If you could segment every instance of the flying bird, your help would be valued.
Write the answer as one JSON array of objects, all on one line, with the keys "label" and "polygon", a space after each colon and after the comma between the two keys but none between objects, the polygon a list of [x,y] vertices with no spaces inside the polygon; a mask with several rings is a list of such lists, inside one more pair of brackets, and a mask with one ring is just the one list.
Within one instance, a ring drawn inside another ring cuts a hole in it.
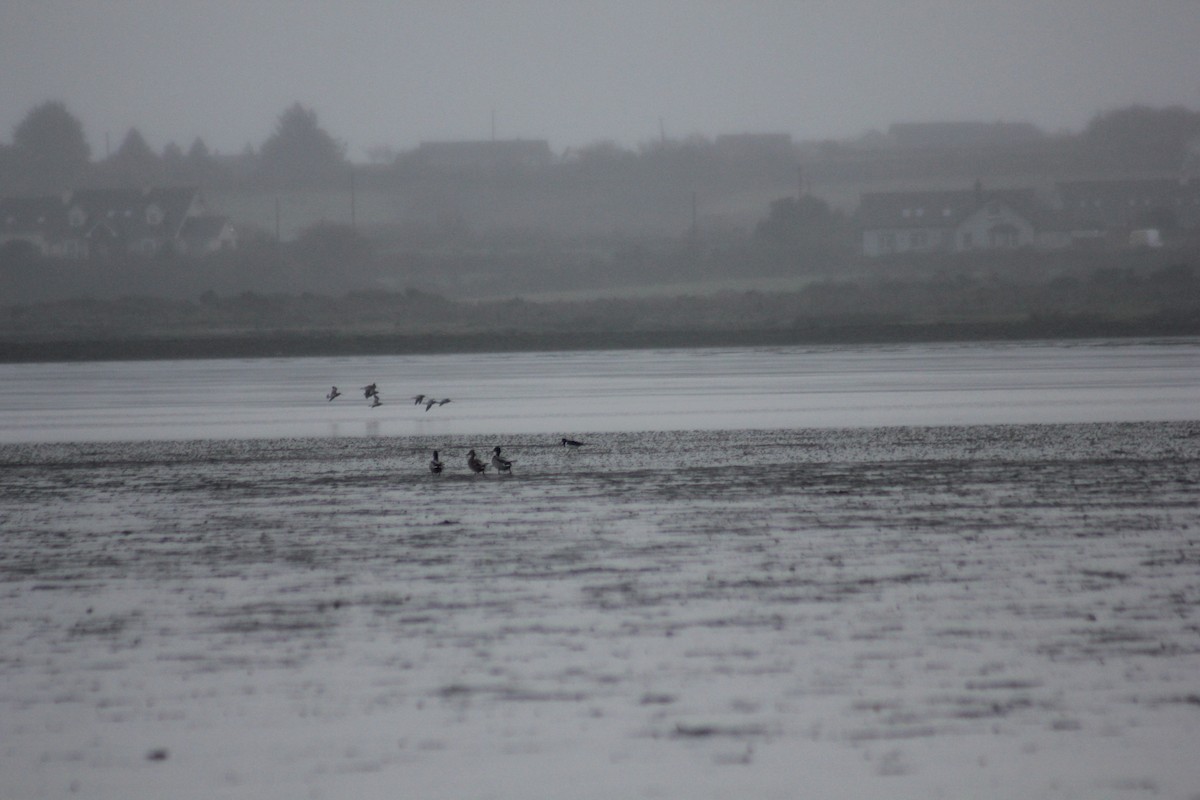
[{"label": "flying bird", "polygon": [[382,405],[381,399],[378,393],[372,394],[373,401],[370,406],[372,408],[378,407]]},{"label": "flying bird", "polygon": [[477,456],[475,451],[472,448],[467,455],[467,463],[470,470],[476,474],[481,474],[485,472],[486,466]]},{"label": "flying bird", "polygon": [[439,458],[439,454],[437,450],[432,451],[432,457],[429,463],[429,468],[432,473],[437,474],[441,473],[444,468],[444,463]]},{"label": "flying bird", "polygon": [[372,383],[364,387],[363,386],[364,398],[369,399],[378,395],[377,383]]},{"label": "flying bird", "polygon": [[437,400],[433,398],[426,398],[424,403],[426,412],[433,406],[438,404]]},{"label": "flying bird", "polygon": [[512,461],[501,456],[501,448],[498,446],[494,448],[491,460],[491,464],[499,472],[511,474]]},{"label": "flying bird", "polygon": [[423,394],[417,394],[412,398],[415,405],[420,405],[424,400],[426,396]]},{"label": "flying bird", "polygon": [[341,393],[336,386],[332,386],[330,391],[327,395],[327,400],[331,401],[340,396]]}]

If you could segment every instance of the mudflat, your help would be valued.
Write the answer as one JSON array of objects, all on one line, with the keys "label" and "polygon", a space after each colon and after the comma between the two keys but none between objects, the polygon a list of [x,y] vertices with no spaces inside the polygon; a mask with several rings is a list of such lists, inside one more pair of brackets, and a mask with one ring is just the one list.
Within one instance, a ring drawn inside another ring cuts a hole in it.
[{"label": "mudflat", "polygon": [[[1200,797],[1200,422],[577,434],[579,449],[545,436],[327,438],[0,446],[0,796],[16,798],[738,797],[995,798]],[[464,455],[501,445],[513,474],[471,474]],[[436,476],[426,466],[435,447],[448,466]]]}]

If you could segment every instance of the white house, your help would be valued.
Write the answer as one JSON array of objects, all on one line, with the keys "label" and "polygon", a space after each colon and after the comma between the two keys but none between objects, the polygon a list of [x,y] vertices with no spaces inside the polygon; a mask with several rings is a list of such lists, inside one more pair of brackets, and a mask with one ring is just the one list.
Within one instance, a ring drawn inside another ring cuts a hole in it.
[{"label": "white house", "polygon": [[89,258],[126,254],[151,255],[167,252],[199,254],[236,246],[236,232],[227,218],[209,214],[198,189],[182,187],[140,189],[100,189],[72,191],[59,196],[0,198],[0,246],[20,244],[43,256],[65,258]]},{"label": "white house", "polygon": [[1030,247],[1038,243],[1037,219],[1040,213],[1033,190],[1008,190],[985,192],[978,185],[975,190],[866,193],[862,195],[858,215],[862,236],[863,254],[870,257],[909,253],[959,252]]}]

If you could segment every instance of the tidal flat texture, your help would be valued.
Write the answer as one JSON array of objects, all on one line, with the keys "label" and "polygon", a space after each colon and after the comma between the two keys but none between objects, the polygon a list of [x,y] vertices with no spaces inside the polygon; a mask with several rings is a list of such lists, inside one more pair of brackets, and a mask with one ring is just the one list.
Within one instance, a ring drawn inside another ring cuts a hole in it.
[{"label": "tidal flat texture", "polygon": [[[577,434],[585,446],[567,449],[550,436],[336,438],[0,445],[0,798],[793,798],[1198,798],[1200,783],[1200,422],[1152,423]],[[501,445],[513,474],[470,474],[464,454]],[[448,467],[438,476],[426,466],[435,447]]]}]

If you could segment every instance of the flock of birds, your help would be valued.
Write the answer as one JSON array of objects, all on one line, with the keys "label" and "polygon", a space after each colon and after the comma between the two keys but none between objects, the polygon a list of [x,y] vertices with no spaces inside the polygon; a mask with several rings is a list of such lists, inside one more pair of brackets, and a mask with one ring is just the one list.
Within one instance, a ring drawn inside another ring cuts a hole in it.
[{"label": "flock of birds", "polygon": [[[484,462],[472,448],[467,453],[467,466],[471,473],[478,475],[485,473],[489,465],[501,474],[511,474],[513,461],[503,456],[501,446],[495,446],[492,451],[490,462]],[[439,474],[443,472],[446,466],[445,462],[441,459],[438,450],[433,450],[429,466],[430,471],[435,474]],[[563,437],[560,441],[561,446],[569,448],[578,448],[584,446],[585,442]]]},{"label": "flock of birds", "polygon": [[[418,394],[411,398],[415,405],[424,405],[426,411],[435,406],[442,406],[452,402],[450,398],[436,399],[423,394]],[[377,383],[372,383],[362,387],[364,398],[371,401],[369,407],[374,408],[381,406],[382,402]],[[327,401],[331,402],[343,394],[335,384],[326,396]]]},{"label": "flock of birds", "polygon": [[[479,458],[475,450],[471,449],[467,454],[467,466],[471,473],[478,475],[485,473],[489,465],[501,474],[511,474],[513,461],[501,455],[501,447],[495,446],[492,451],[490,462],[485,462]],[[424,405],[426,413],[434,406],[442,406],[452,402],[450,398],[438,399],[422,394],[417,394],[411,398],[415,405]],[[372,383],[362,387],[364,398],[371,401],[370,408],[379,407],[382,403],[377,383]],[[429,465],[430,471],[435,474],[441,474],[446,467],[445,462],[440,459],[438,450],[434,450]],[[584,446],[585,442],[569,438],[561,438],[560,445],[572,449]],[[343,394],[335,384],[326,396],[327,401],[331,402]]]}]

